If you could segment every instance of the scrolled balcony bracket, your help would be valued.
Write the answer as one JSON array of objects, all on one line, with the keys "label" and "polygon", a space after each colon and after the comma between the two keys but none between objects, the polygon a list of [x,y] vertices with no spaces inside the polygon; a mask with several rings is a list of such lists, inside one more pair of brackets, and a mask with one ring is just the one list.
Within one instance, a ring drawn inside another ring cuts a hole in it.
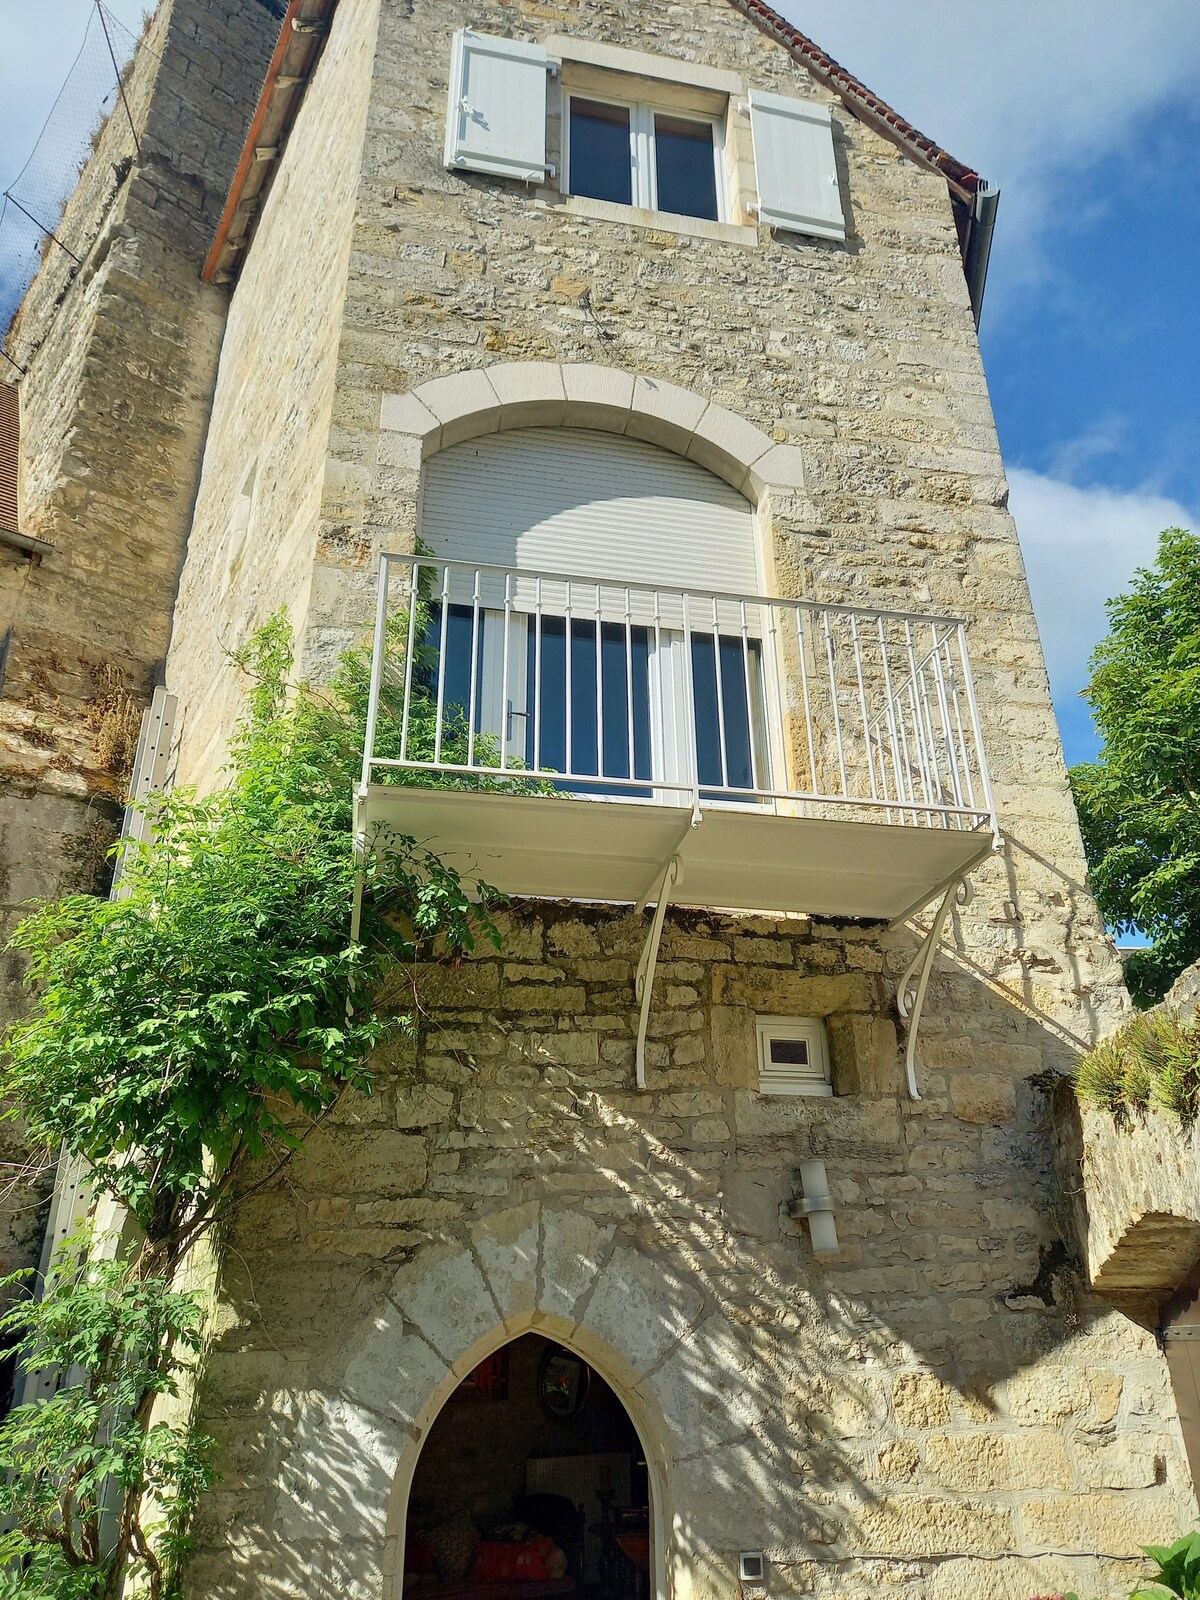
[{"label": "scrolled balcony bracket", "polygon": [[897,1002],[900,1015],[908,1021],[906,1056],[906,1073],[909,1096],[914,1101],[921,1099],[916,1073],[916,1047],[922,1010],[934,959],[946,921],[954,904],[965,906],[971,898],[972,891],[965,873],[950,883],[943,894],[931,926],[900,980],[897,993]]},{"label": "scrolled balcony bracket", "polygon": [[653,892],[657,901],[650,928],[637,966],[635,993],[640,1006],[636,1053],[636,1085],[639,1090],[646,1090],[645,1048],[651,1000],[658,956],[665,916],[672,892],[682,879],[683,867],[681,859],[676,853],[667,863]]}]

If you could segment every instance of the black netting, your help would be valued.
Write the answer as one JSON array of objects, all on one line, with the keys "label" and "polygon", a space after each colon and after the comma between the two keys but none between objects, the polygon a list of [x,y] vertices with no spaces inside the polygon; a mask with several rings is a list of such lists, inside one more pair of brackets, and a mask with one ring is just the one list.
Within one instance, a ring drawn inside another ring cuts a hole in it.
[{"label": "black netting", "polygon": [[139,41],[106,7],[96,6],[90,13],[79,50],[30,153],[18,172],[8,175],[0,205],[0,327],[7,327],[45,252],[61,248],[82,256],[91,240],[73,236],[72,219],[63,212],[107,119],[115,112],[124,124],[114,142],[114,161],[134,153],[134,135],[121,102],[118,75],[126,73]]}]

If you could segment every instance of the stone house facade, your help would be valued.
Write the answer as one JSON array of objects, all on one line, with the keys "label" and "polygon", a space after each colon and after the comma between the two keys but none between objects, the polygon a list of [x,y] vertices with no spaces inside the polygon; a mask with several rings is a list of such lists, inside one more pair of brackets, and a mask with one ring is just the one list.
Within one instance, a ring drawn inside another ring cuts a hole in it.
[{"label": "stone house facade", "polygon": [[[371,787],[363,806],[442,839],[515,897],[502,916],[503,949],[422,977],[420,1037],[379,1060],[379,1092],[326,1122],[282,1180],[249,1201],[233,1230],[199,1408],[224,1472],[201,1512],[192,1594],[399,1600],[415,1546],[424,1449],[460,1419],[459,1488],[489,1489],[466,1437],[496,1411],[463,1412],[462,1388],[499,1353],[533,1338],[617,1397],[639,1441],[649,1583],[662,1600],[745,1594],[1020,1600],[1039,1590],[1125,1593],[1140,1546],[1188,1526],[1196,1506],[1165,1365],[1152,1330],[1091,1292],[1076,1262],[1056,1171],[1048,1086],[1125,1008],[1118,962],[1090,895],[979,353],[963,250],[976,180],[755,0],[299,0],[287,17],[324,39],[315,69],[271,142],[247,145],[274,174],[247,209],[235,183],[207,270],[230,287],[165,675],[181,707],[178,780],[215,783],[240,693],[228,651],[286,605],[306,675],[319,677],[373,626],[383,551],[397,558],[400,601],[416,555],[432,574],[438,716],[453,697],[478,740],[466,763],[565,770],[586,666],[595,750],[589,805],[559,794]],[[895,680],[862,640],[920,618],[935,642]],[[542,596],[561,572],[591,580],[592,614]],[[917,1036],[907,978],[927,939],[933,959]],[[979,741],[963,711],[966,661],[948,618],[966,623]],[[655,856],[656,825],[677,813],[698,825]],[[679,592],[710,603],[704,655]],[[552,760],[528,729],[566,719],[565,740]],[[772,1066],[813,1068],[808,1094],[771,1077]],[[771,1031],[827,1049],[774,1056]],[[612,704],[622,706],[624,755],[607,750]],[[632,484],[652,538],[619,509]],[[715,709],[701,716],[698,680],[709,660]],[[447,574],[460,559],[474,578],[466,602]],[[857,760],[868,791],[828,777]],[[846,706],[861,705],[861,744],[842,729]],[[601,583],[635,595],[614,615]]]}]

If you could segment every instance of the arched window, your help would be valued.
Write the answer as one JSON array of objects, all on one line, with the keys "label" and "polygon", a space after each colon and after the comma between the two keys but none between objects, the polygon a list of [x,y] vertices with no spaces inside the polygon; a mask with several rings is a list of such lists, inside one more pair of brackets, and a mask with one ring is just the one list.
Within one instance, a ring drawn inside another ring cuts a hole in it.
[{"label": "arched window", "polygon": [[647,443],[585,429],[524,429],[493,434],[449,447],[426,463],[420,536],[434,557],[453,566],[433,569],[433,633],[441,700],[512,763],[556,775],[563,790],[637,798],[685,793],[698,781],[705,799],[736,799],[739,791],[769,788],[770,755],[765,730],[762,618],[752,598],[762,592],[753,509],[733,488],[698,465]]}]

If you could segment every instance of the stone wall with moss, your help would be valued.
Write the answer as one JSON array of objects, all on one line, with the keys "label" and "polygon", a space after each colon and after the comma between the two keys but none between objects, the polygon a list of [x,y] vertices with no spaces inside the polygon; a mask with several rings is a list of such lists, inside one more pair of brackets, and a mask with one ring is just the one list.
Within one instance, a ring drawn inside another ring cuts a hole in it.
[{"label": "stone wall with moss", "polygon": [[[1109,1110],[1078,1099],[1068,1079],[1058,1086],[1055,1097],[1059,1166],[1073,1229],[1089,1280],[1096,1291],[1153,1326],[1165,1301],[1182,1286],[1200,1259],[1200,1136],[1195,1124],[1183,1125],[1178,1117],[1152,1106],[1117,1121]],[[1200,965],[1185,970],[1155,1012],[1169,1013],[1194,1026],[1200,1007]]]}]

